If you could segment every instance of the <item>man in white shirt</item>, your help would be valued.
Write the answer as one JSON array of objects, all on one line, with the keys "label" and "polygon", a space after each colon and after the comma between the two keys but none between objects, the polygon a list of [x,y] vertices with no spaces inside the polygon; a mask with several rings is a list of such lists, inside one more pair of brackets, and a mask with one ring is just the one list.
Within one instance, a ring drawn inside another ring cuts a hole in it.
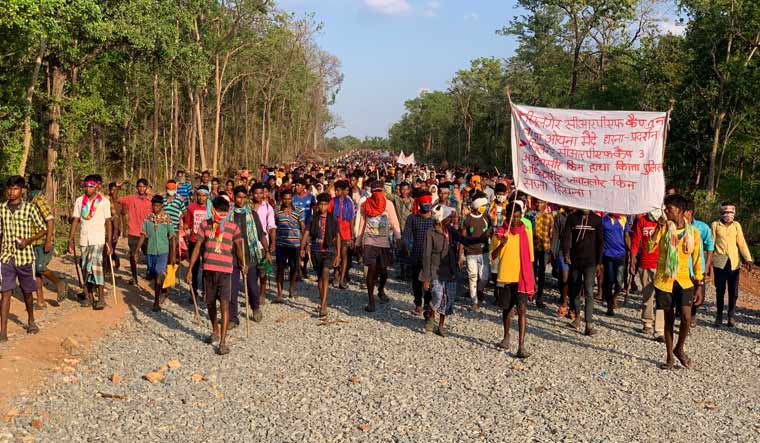
[{"label": "man in white shirt", "polygon": [[[79,243],[81,254],[80,261],[86,298],[82,303],[83,308],[90,306],[97,311],[105,308],[103,263],[104,251],[110,257],[112,247],[105,240],[111,238],[111,207],[109,199],[103,197],[97,190],[100,184],[99,176],[88,175],[83,182],[84,195],[76,199],[73,207],[68,249],[69,254],[74,254],[74,238],[78,227],[80,232]],[[97,302],[93,299],[97,292]]]}]

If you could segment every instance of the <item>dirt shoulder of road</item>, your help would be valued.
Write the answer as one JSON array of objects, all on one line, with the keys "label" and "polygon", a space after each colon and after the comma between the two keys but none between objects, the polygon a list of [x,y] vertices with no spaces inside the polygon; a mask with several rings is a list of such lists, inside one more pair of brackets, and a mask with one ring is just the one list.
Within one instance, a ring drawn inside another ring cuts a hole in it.
[{"label": "dirt shoulder of road", "polygon": [[[122,260],[122,270],[116,272],[116,303],[110,284],[110,274],[106,274],[106,291],[108,307],[101,311],[95,311],[91,308],[81,308],[75,297],[80,291],[72,257],[55,257],[49,268],[69,285],[69,297],[60,304],[56,303],[56,294],[48,282],[45,288],[45,298],[49,305],[45,310],[35,310],[35,319],[40,328],[39,334],[30,335],[26,333],[27,316],[23,302],[18,293],[12,300],[8,326],[9,340],[0,346],[0,416],[4,416],[11,399],[20,396],[34,395],[35,390],[44,384],[58,382],[62,379],[53,375],[65,373],[68,368],[76,365],[81,357],[86,354],[94,341],[108,335],[125,318],[131,309],[146,301],[145,292],[128,285],[127,263]],[[61,344],[66,338],[72,338],[79,346],[70,354]],[[77,382],[71,377],[68,382]]]}]

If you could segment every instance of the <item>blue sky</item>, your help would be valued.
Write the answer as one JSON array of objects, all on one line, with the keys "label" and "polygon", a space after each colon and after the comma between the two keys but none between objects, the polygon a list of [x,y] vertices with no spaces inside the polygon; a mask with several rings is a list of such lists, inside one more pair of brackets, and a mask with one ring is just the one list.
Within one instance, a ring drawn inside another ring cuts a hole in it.
[{"label": "blue sky", "polygon": [[497,35],[495,31],[508,23],[516,13],[514,0],[280,0],[278,4],[282,9],[302,15],[313,11],[316,20],[324,23],[324,29],[318,39],[319,45],[340,58],[345,79],[333,110],[342,119],[344,127],[333,132],[339,136],[351,134],[361,138],[365,136],[386,136],[388,128],[404,113],[404,101],[414,97],[423,89],[446,89],[448,81],[457,70],[467,68],[471,59],[484,56],[509,57],[516,47],[514,39]]},{"label": "blue sky", "polygon": [[[404,101],[416,97],[422,89],[436,90],[446,89],[449,81],[458,70],[468,68],[470,60],[480,57],[507,58],[514,53],[516,42],[514,38],[496,35],[496,31],[509,23],[521,11],[515,8],[515,0],[276,0],[282,10],[294,12],[299,16],[314,12],[316,20],[325,25],[317,40],[321,47],[340,58],[345,79],[332,111],[343,120],[343,126],[332,133],[339,136],[351,134],[360,138],[367,136],[386,136],[388,128],[401,117],[404,111]],[[662,21],[658,24],[661,32],[681,33],[685,28],[671,20],[676,15],[675,2],[671,0],[658,0],[658,13]]]}]

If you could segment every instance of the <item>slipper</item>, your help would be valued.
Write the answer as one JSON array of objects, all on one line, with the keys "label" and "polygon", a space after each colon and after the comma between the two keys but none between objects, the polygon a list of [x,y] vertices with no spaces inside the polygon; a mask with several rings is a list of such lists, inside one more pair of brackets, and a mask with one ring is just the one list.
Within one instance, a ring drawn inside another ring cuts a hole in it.
[{"label": "slipper", "polygon": [[35,334],[39,332],[40,330],[38,326],[34,323],[30,324],[29,324],[27,328],[27,333],[30,334]]},{"label": "slipper", "polygon": [[376,311],[376,307],[375,304],[369,304],[363,309],[367,312],[374,312]]},{"label": "slipper", "polygon": [[226,355],[230,353],[230,349],[226,344],[224,345],[220,345],[218,349],[217,350],[217,354],[220,355]]},{"label": "slipper", "polygon": [[663,370],[673,370],[674,368],[674,363],[670,362],[671,363],[665,362],[660,364],[659,363],[658,367]]},{"label": "slipper", "polygon": [[518,350],[518,351],[515,355],[516,358],[521,359],[525,359],[531,356],[531,354],[524,350]]},{"label": "slipper", "polygon": [[412,310],[411,311],[412,315],[419,316],[421,316],[423,313],[422,307],[420,306],[414,306],[416,307]]},{"label": "slipper", "polygon": [[67,284],[62,282],[60,286],[57,289],[57,300],[58,302],[62,302],[66,298],[68,291],[68,286]]},{"label": "slipper", "polygon": [[388,296],[383,292],[378,295],[379,296],[379,300],[381,304],[386,304],[390,302],[390,300]]},{"label": "slipper", "polygon": [[34,302],[34,309],[37,310],[43,310],[47,308],[47,304],[45,303]]},{"label": "slipper", "polygon": [[508,338],[504,338],[502,341],[497,344],[497,347],[503,349],[508,350],[509,348],[509,340]]},{"label": "slipper", "polygon": [[205,340],[203,341],[208,344],[212,344],[215,342],[219,341],[219,336],[216,334],[212,334],[208,336],[207,336]]},{"label": "slipper", "polygon": [[673,354],[678,360],[684,368],[688,369],[692,369],[694,365],[693,362],[685,353],[681,355],[677,354],[674,352]]},{"label": "slipper", "polygon": [[328,314],[327,308],[323,309],[320,309],[319,314],[319,318],[327,318]]},{"label": "slipper", "polygon": [[568,306],[563,305],[561,306],[560,306],[557,312],[557,316],[558,318],[562,318],[566,316],[568,312]]}]

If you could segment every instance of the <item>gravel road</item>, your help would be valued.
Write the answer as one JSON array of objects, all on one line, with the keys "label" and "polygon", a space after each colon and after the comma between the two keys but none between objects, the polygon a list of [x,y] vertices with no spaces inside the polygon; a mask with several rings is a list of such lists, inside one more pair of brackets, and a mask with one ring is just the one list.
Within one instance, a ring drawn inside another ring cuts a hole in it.
[{"label": "gravel road", "polygon": [[[161,314],[150,313],[150,300],[132,308],[130,318],[79,361],[53,375],[53,382],[33,397],[17,398],[18,416],[0,425],[0,441],[91,442],[335,442],[346,441],[397,442],[520,441],[553,442],[760,441],[760,311],[740,310],[737,329],[718,329],[703,324],[691,336],[686,347],[697,368],[662,371],[657,366],[664,358],[664,345],[644,338],[639,331],[637,295],[612,319],[603,316],[601,306],[596,311],[600,334],[592,339],[579,335],[554,316],[556,291],[549,291],[550,305],[545,311],[530,307],[527,344],[532,357],[523,361],[494,346],[501,338],[500,315],[492,306],[472,314],[462,302],[448,322],[450,337],[422,334],[422,321],[410,314],[411,298],[408,284],[390,280],[388,294],[393,301],[369,315],[363,311],[367,296],[357,287],[344,291],[330,290],[330,324],[323,325],[311,312],[318,296],[313,282],[299,283],[300,296],[283,305],[265,304],[263,323],[252,323],[248,340],[243,326],[232,332],[231,354],[220,358],[203,341],[208,323],[196,324],[185,295],[172,297]],[[160,371],[164,378],[154,385],[142,377],[177,359],[181,366]]]}]

